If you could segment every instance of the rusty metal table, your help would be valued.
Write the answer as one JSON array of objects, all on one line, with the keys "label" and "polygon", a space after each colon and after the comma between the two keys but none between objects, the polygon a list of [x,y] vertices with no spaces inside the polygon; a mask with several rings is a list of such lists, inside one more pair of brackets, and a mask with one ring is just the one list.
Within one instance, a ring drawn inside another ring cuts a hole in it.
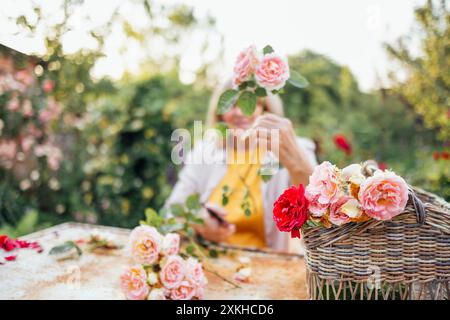
[{"label": "rusty metal table", "polygon": [[[92,252],[85,250],[79,259],[58,261],[48,255],[49,249],[68,240],[88,239],[94,229],[105,231],[114,236],[116,242],[125,245],[130,230],[125,229],[74,223],[65,223],[22,237],[22,239],[38,241],[45,251],[39,254],[34,250],[25,249],[17,251],[17,260],[0,266],[0,299],[125,299],[119,288],[119,277],[125,268],[132,263],[124,248],[115,250],[96,250]],[[211,272],[205,272],[209,282],[205,294],[205,299],[307,299],[304,262],[302,256],[273,253],[269,251],[256,251],[241,249],[228,249],[227,254],[204,262],[208,269],[218,273],[231,280],[239,264],[238,257],[245,256],[249,258],[252,274],[249,283],[240,283],[240,288],[236,288]]]}]

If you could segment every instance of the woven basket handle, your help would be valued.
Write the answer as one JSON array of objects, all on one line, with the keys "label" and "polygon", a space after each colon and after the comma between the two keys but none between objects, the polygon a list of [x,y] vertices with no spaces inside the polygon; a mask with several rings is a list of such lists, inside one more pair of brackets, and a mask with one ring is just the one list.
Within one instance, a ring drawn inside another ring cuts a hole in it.
[{"label": "woven basket handle", "polygon": [[[416,215],[417,222],[419,226],[425,224],[426,214],[425,208],[423,202],[419,198],[414,191],[411,186],[408,186],[408,197],[414,208]],[[363,174],[367,176],[372,176],[375,171],[379,169],[377,162],[373,160],[368,160],[363,163],[362,168]]]}]

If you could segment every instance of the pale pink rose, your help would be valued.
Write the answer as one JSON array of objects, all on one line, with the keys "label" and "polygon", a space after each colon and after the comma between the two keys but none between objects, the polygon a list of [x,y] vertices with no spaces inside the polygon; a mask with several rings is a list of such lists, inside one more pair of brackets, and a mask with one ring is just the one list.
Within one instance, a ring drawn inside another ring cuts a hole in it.
[{"label": "pale pink rose", "polygon": [[33,136],[29,135],[28,136],[22,137],[21,142],[20,142],[22,150],[26,153],[29,151],[35,142],[35,138]]},{"label": "pale pink rose", "polygon": [[204,274],[202,264],[197,260],[191,257],[189,257],[186,262],[186,278],[197,285],[202,286],[206,284],[207,280]]},{"label": "pale pink rose", "polygon": [[348,195],[344,195],[335,202],[330,205],[329,210],[329,221],[333,224],[339,226],[346,223],[350,222],[352,218],[356,218],[360,216],[362,212],[360,210],[358,201],[354,198]]},{"label": "pale pink rose", "polygon": [[255,79],[258,85],[270,91],[274,90],[278,90],[282,88],[290,77],[289,68],[287,61],[283,58],[273,53],[265,55],[260,64],[256,67],[255,74]]},{"label": "pale pink rose", "polygon": [[147,296],[149,292],[149,288],[146,282],[147,280],[145,271],[141,265],[136,265],[131,267],[123,274],[121,276],[120,280],[121,284],[121,288],[124,293],[129,300],[144,300]]},{"label": "pale pink rose", "polygon": [[325,213],[331,203],[336,202],[341,193],[339,172],[338,168],[327,161],[324,161],[318,167],[317,165],[309,179],[309,183],[305,191],[305,197],[310,201],[309,210],[313,216],[320,217]]},{"label": "pale pink rose", "polygon": [[170,233],[166,235],[165,235],[163,240],[162,247],[162,254],[167,256],[177,254],[179,250],[180,242],[180,238],[179,234],[174,233]]},{"label": "pale pink rose", "polygon": [[180,256],[176,255],[171,255],[164,259],[161,264],[160,279],[164,287],[171,289],[178,287],[184,279],[186,271],[185,266],[185,262]]},{"label": "pale pink rose", "polygon": [[7,104],[7,109],[10,111],[15,112],[19,110],[20,106],[20,102],[18,98],[16,97],[14,97],[10,99]]},{"label": "pale pink rose", "polygon": [[24,116],[29,118],[30,117],[34,114],[31,101],[27,99],[28,100],[25,100],[22,106],[22,112]]},{"label": "pale pink rose", "polygon": [[170,296],[172,300],[190,300],[196,295],[197,291],[197,286],[193,283],[187,280],[183,280],[177,287],[172,289],[171,292]]},{"label": "pale pink rose", "polygon": [[8,160],[12,160],[15,158],[17,151],[17,143],[13,140],[2,140],[4,141],[0,141],[0,158],[2,158]]},{"label": "pale pink rose", "polygon": [[40,121],[44,123],[54,120],[58,118],[61,112],[61,108],[60,106],[54,98],[51,97],[47,99],[47,106],[40,111],[39,116]]},{"label": "pale pink rose", "polygon": [[30,86],[34,81],[34,77],[30,69],[22,69],[24,70],[17,71],[14,76],[16,80],[26,85],[26,86]]},{"label": "pale pink rose", "polygon": [[138,262],[145,265],[150,265],[156,263],[159,257],[159,254],[161,250],[162,240],[163,240],[162,236],[154,227],[146,226],[137,226],[131,233],[129,239],[129,243],[130,251],[134,259]]},{"label": "pale pink rose", "polygon": [[233,71],[234,71],[233,80],[233,86],[236,87],[242,83],[249,80],[254,72],[256,67],[259,63],[260,58],[259,57],[255,46],[253,45],[249,47],[244,51],[240,52],[236,60],[235,65]]},{"label": "pale pink rose", "polygon": [[359,198],[362,208],[367,215],[377,220],[388,220],[404,211],[406,205],[408,200],[408,187],[404,179],[394,173],[394,172],[386,170],[386,171],[377,170],[372,177],[367,178],[365,182],[361,185],[359,193]]},{"label": "pale pink rose", "polygon": [[60,166],[60,164],[63,159],[63,155],[61,149],[55,146],[50,145],[47,154],[47,163],[50,169],[54,171],[58,170]]}]

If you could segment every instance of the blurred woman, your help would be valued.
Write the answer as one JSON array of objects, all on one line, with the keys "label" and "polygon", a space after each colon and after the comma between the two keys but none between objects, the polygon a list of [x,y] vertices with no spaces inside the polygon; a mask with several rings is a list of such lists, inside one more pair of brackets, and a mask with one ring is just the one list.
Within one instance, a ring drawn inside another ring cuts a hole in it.
[{"label": "blurred woman", "polygon": [[[198,141],[186,158],[186,163],[180,173],[179,178],[166,204],[181,203],[192,193],[198,193],[205,208],[200,214],[204,221],[204,225],[193,225],[196,231],[207,240],[218,242],[225,242],[233,245],[260,248],[269,248],[279,251],[290,251],[289,234],[278,231],[272,217],[273,204],[282,192],[291,185],[307,184],[316,162],[313,141],[296,136],[291,121],[284,117],[283,106],[279,96],[273,95],[258,99],[256,109],[251,116],[244,115],[239,107],[234,106],[222,115],[218,115],[216,107],[220,93],[232,86],[229,82],[225,87],[216,91],[211,100],[206,123],[211,129],[218,122],[224,122],[232,132],[228,137],[224,147],[223,141]],[[260,151],[260,145],[268,145],[277,150],[280,167],[268,182],[264,182],[260,174],[260,169],[267,151]],[[253,132],[257,143],[255,147],[247,138],[247,132]],[[277,130],[279,136],[271,139],[268,134],[272,130]]]}]

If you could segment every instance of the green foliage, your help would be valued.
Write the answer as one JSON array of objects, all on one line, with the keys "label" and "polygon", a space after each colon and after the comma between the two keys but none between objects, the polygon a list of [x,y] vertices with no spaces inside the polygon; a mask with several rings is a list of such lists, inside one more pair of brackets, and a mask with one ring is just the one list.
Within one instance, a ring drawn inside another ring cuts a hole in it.
[{"label": "green foliage", "polygon": [[223,114],[227,111],[232,107],[236,100],[236,98],[239,93],[239,91],[232,89],[224,91],[219,98],[218,107],[218,112],[219,114]]},{"label": "green foliage", "polygon": [[237,99],[237,104],[245,115],[250,116],[254,113],[256,106],[257,99],[255,93],[248,91],[243,91],[239,96],[238,101]]},{"label": "green foliage", "polygon": [[[387,51],[408,70],[408,79],[403,82],[399,81],[394,91],[411,106],[423,120],[426,128],[435,129],[439,132],[439,138],[443,141],[448,141],[450,137],[450,120],[449,116],[450,100],[450,14],[446,1],[434,1],[428,0],[425,5],[416,9],[415,14],[419,31],[413,39],[405,36],[400,38],[395,45],[386,45]],[[411,39],[420,43],[420,53],[414,56],[410,51],[409,46]]]}]

